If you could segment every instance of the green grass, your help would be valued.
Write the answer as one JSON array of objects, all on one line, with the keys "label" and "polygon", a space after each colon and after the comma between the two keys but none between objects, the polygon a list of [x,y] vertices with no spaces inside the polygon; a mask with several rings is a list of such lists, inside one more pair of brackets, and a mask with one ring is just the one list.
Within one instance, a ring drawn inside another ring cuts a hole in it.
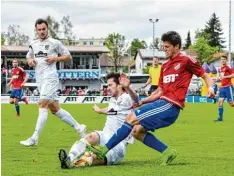
[{"label": "green grass", "polygon": [[[105,175],[116,176],[144,175],[169,176],[234,176],[234,109],[225,104],[224,117],[224,123],[214,123],[213,120],[217,118],[217,105],[211,104],[188,104],[185,110],[182,111],[179,118],[175,124],[167,128],[158,130],[155,134],[163,141],[177,150],[179,154],[170,166],[164,167],[159,167],[160,159],[160,154],[138,142],[133,145],[129,145],[126,157],[120,165],[112,166],[100,166],[67,170],[61,170],[57,155],[60,148],[64,148],[68,151],[73,143],[79,138],[74,130],[62,122],[56,117],[50,114],[46,125],[39,139],[39,145],[36,147],[27,148],[19,144],[19,141],[26,139],[33,133],[37,119],[38,109],[37,105],[20,105],[22,114],[20,118],[14,118],[15,113],[14,106],[10,105],[2,105],[2,157],[2,176],[55,176],[60,175],[79,176],[90,175],[105,176]],[[87,125],[89,131],[96,129],[102,129],[105,121],[105,116],[96,114],[92,110],[91,105],[86,104],[82,105],[62,105],[62,107],[70,112],[79,122]]]}]

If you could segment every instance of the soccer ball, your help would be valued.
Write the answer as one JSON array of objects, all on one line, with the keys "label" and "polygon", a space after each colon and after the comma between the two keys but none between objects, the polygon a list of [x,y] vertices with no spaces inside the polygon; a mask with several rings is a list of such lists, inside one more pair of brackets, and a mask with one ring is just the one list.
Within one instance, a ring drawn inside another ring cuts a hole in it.
[{"label": "soccer ball", "polygon": [[84,155],[82,155],[79,159],[75,160],[73,164],[75,167],[90,166],[92,165],[93,158],[92,155],[94,153],[90,152],[85,152]]}]

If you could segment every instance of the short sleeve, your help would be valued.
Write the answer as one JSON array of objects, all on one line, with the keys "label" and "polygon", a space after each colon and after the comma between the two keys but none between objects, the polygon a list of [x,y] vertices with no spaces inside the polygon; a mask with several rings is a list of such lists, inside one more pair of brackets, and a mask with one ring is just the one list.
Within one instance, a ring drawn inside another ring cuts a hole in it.
[{"label": "short sleeve", "polygon": [[164,69],[162,65],[160,72],[159,82],[158,86],[162,88],[163,88],[163,69]]},{"label": "short sleeve", "polygon": [[32,46],[33,45],[29,45],[28,51],[26,55],[26,58],[29,59],[30,59],[34,58],[34,54]]},{"label": "short sleeve", "polygon": [[193,74],[194,74],[198,77],[202,77],[204,75],[205,71],[197,60],[197,59],[189,57],[186,58],[188,58],[187,69],[187,70]]},{"label": "short sleeve", "polygon": [[59,55],[64,56],[70,55],[70,53],[68,49],[59,41],[57,41],[56,46],[57,51]]}]

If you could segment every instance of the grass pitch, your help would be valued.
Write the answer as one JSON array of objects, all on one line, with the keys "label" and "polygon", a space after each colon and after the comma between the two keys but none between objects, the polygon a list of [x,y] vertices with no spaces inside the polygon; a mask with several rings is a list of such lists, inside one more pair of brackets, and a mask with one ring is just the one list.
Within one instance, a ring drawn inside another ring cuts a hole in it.
[{"label": "grass pitch", "polygon": [[[37,147],[25,147],[20,145],[19,141],[24,140],[31,136],[34,130],[38,113],[38,105],[28,105],[20,104],[21,112],[21,118],[15,118],[15,113],[14,106],[10,105],[2,105],[2,112],[1,116],[2,124],[2,154],[1,158],[2,164],[2,176],[58,176],[62,175],[77,176],[126,176],[136,175],[159,176],[234,176],[234,109],[225,104],[224,109],[224,122],[220,123],[214,123],[213,120],[217,118],[217,104],[187,104],[187,107],[181,113],[175,124],[167,128],[161,129],[155,132],[158,138],[178,151],[178,157],[174,160],[170,166],[163,167],[159,166],[160,160],[160,154],[137,141],[134,145],[129,145],[126,157],[120,165],[112,166],[102,166],[90,167],[68,170],[61,170],[57,155],[60,148],[70,149],[74,142],[79,139],[74,129],[70,127],[51,114],[50,114],[46,125],[39,139],[39,143]],[[70,112],[75,117],[78,122],[86,124],[89,132],[95,129],[101,130],[104,127],[105,115],[99,115],[92,111],[92,105],[87,104],[69,105],[62,105],[62,107]]]}]

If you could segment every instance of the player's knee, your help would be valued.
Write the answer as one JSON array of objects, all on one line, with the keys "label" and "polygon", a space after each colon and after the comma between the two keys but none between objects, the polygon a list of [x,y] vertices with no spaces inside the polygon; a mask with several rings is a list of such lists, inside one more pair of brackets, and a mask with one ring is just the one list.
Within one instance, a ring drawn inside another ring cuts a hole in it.
[{"label": "player's knee", "polygon": [[139,140],[143,139],[142,138],[142,136],[145,136],[143,134],[145,133],[145,129],[144,131],[141,126],[134,126],[133,131],[132,129],[132,133],[133,137]]},{"label": "player's knee", "polygon": [[132,111],[129,115],[128,114],[125,120],[127,122],[132,125],[136,125],[140,123],[139,122],[136,116]]},{"label": "player's knee", "polygon": [[232,107],[234,107],[234,102],[229,102],[229,105]]}]

